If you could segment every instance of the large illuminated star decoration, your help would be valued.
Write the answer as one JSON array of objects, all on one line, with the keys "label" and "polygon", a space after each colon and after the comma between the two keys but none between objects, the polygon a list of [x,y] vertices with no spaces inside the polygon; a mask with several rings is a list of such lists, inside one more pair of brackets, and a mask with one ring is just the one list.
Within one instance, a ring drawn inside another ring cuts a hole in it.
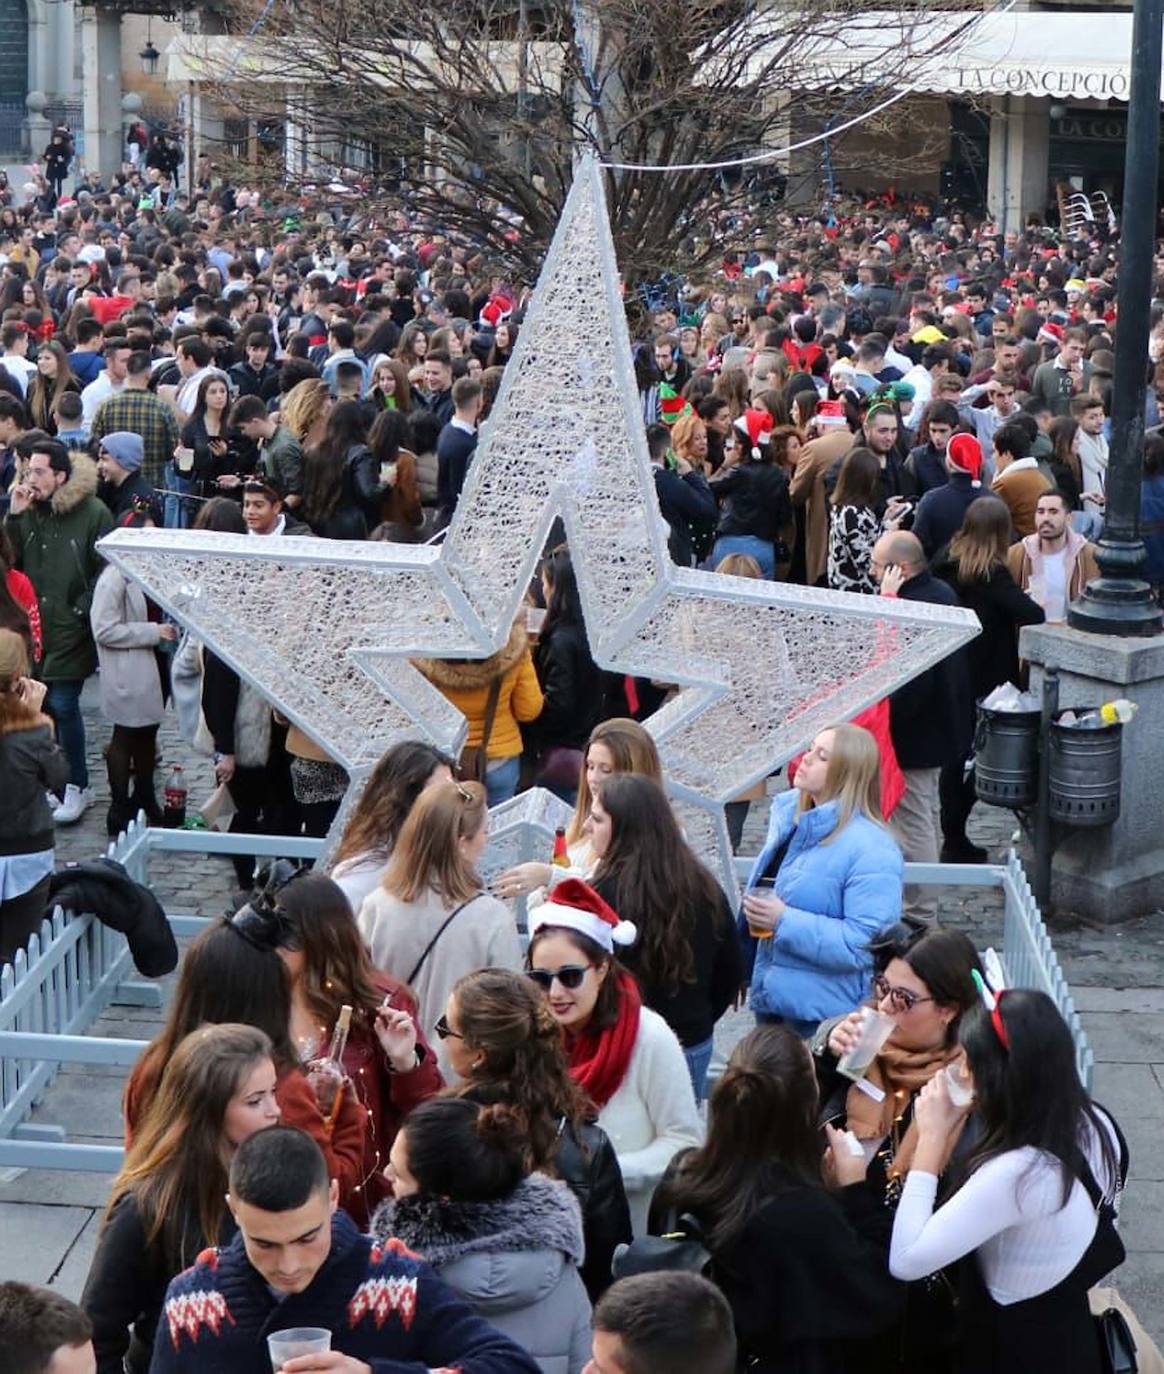
[{"label": "large illuminated star decoration", "polygon": [[[605,669],[675,684],[677,693],[648,722],[688,839],[730,885],[731,864],[722,805],[774,770],[828,724],[850,717],[957,649],[979,631],[972,611],[678,569],[669,559],[647,449],[599,167],[587,158],[579,170],[442,548],[158,530],[115,532],[100,543],[105,555],[350,772],[353,798],[385,748],[417,736],[455,754],[465,738],[466,721],[408,661],[414,657],[486,658],[505,643],[556,515],[565,522],[594,660]],[[545,831],[551,812],[533,795],[498,811],[500,820]]]}]

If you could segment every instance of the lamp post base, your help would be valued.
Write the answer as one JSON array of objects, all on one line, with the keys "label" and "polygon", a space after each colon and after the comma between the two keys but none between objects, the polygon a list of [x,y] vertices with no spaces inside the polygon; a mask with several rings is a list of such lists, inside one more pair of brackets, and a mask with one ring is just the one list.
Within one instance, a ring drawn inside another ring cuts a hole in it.
[{"label": "lamp post base", "polygon": [[1071,628],[1092,633],[1121,636],[1151,636],[1164,632],[1164,613],[1153,597],[1149,585],[1139,578],[1101,576],[1089,583],[1082,595],[1068,610],[1068,624]]}]

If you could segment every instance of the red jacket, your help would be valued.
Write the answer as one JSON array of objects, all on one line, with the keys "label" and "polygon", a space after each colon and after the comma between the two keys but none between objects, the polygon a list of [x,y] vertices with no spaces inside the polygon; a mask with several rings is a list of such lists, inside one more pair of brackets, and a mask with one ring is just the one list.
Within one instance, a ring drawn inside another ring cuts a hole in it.
[{"label": "red jacket", "polygon": [[[355,1016],[343,1058],[344,1067],[369,1118],[364,1144],[361,1185],[344,1205],[357,1224],[366,1229],[373,1211],[391,1192],[384,1174],[390,1150],[399,1126],[412,1108],[441,1091],[443,1081],[434,1051],[428,1045],[422,1029],[417,1022],[417,1045],[423,1059],[411,1073],[392,1073],[369,1018]],[[403,984],[385,975],[376,974],[377,988],[393,1009],[407,1010],[416,1022],[416,1005]]]},{"label": "red jacket", "polygon": [[8,592],[27,614],[32,642],[34,662],[39,663],[41,658],[43,645],[41,620],[36,593],[30,580],[22,571],[11,569],[6,572],[6,583]]}]

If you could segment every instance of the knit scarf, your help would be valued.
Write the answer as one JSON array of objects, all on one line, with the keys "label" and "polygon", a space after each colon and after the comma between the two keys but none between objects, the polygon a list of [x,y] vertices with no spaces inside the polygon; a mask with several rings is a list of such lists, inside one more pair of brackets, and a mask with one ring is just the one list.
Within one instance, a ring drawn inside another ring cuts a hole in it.
[{"label": "knit scarf", "polygon": [[[882,1050],[866,1073],[865,1080],[883,1091],[884,1097],[877,1102],[856,1082],[848,1091],[846,1105],[847,1126],[861,1140],[879,1141],[891,1133],[894,1123],[903,1115],[914,1095],[961,1052],[957,1044],[931,1049],[913,1050],[895,1046],[890,1041]],[[894,1154],[892,1173],[899,1176],[907,1172],[918,1144],[916,1123],[912,1119]]]},{"label": "knit scarf", "polygon": [[571,1075],[586,1092],[597,1108],[601,1110],[618,1089],[625,1077],[638,1033],[642,1003],[636,981],[624,969],[612,974],[619,980],[619,1015],[615,1024],[600,1031],[584,1031],[577,1035],[565,1037],[565,1047]]}]

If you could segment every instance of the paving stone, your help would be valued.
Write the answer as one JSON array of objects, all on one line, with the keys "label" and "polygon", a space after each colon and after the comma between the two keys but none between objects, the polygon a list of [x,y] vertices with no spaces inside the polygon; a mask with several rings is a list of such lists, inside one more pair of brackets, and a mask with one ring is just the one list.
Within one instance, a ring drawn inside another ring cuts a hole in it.
[{"label": "paving stone", "polygon": [[4,1236],[0,1250],[0,1281],[17,1280],[46,1286],[57,1272],[92,1215],[91,1209],[82,1206],[52,1205],[44,1201],[33,1204],[18,1204],[8,1200],[6,1190],[0,1189],[0,1235]]}]

